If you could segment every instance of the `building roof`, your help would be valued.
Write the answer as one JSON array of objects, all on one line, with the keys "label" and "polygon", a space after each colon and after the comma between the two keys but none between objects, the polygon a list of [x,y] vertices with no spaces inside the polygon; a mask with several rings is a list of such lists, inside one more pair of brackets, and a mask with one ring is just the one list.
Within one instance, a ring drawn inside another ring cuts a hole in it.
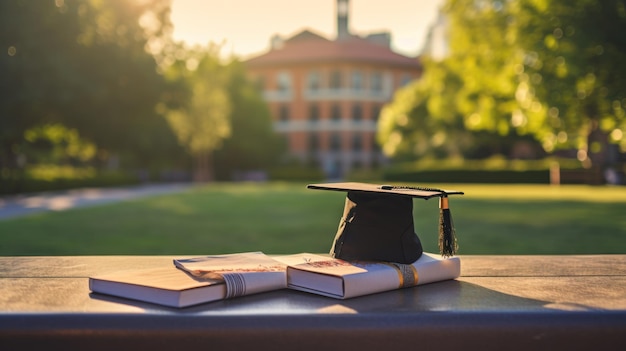
[{"label": "building roof", "polygon": [[387,46],[356,36],[351,36],[345,39],[331,41],[308,30],[305,30],[284,41],[269,51],[245,61],[251,67],[280,65],[298,63],[337,62],[364,63],[404,66],[420,68],[421,64],[418,59],[402,55],[394,52]]}]

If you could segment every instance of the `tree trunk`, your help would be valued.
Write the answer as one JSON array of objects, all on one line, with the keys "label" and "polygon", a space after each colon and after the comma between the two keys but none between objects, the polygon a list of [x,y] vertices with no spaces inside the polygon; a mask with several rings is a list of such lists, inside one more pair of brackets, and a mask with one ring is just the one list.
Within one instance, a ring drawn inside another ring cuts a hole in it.
[{"label": "tree trunk", "polygon": [[213,181],[214,180],[213,171],[212,158],[212,154],[209,150],[208,152],[200,152],[194,155],[194,160],[193,181],[196,182],[201,182],[201,183]]},{"label": "tree trunk", "polygon": [[590,123],[589,130],[587,136],[587,155],[591,162],[592,167],[603,169],[607,167],[609,162],[609,139],[608,134],[600,129],[598,119],[593,119]]}]

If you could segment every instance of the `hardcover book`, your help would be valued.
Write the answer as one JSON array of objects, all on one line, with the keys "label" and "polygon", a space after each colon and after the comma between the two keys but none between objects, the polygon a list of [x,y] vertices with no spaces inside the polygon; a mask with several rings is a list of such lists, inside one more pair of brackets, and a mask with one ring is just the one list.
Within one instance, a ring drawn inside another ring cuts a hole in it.
[{"label": "hardcover book", "polygon": [[89,278],[89,287],[92,292],[99,293],[173,307],[185,307],[218,300],[286,288],[286,265],[276,261],[260,252],[253,252],[174,260],[174,266],[160,268],[137,270],[130,270],[92,277]]},{"label": "hardcover book", "polygon": [[89,278],[89,287],[92,292],[173,307],[185,307],[207,302],[223,299],[226,294],[226,288],[222,280],[199,280],[183,271],[173,267],[163,267],[151,269],[123,271]]},{"label": "hardcover book", "polygon": [[460,261],[458,257],[445,258],[425,252],[418,260],[411,264],[363,261],[348,261],[312,254],[301,254],[301,261],[297,264],[290,264],[287,270],[288,288],[308,292],[339,299],[344,299],[435,282],[457,278],[460,274]]}]

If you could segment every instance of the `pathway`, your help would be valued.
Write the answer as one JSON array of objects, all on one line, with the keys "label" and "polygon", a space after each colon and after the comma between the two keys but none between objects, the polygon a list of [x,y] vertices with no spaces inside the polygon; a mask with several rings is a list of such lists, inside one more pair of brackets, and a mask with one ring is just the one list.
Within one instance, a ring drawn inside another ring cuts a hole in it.
[{"label": "pathway", "polygon": [[155,195],[184,191],[190,187],[191,183],[176,183],[172,184],[151,184],[129,187],[107,188],[91,188],[77,189],[65,191],[18,195],[4,197],[0,197],[0,220],[33,214],[48,211],[61,211],[73,208],[96,205],[100,204],[126,200]]}]

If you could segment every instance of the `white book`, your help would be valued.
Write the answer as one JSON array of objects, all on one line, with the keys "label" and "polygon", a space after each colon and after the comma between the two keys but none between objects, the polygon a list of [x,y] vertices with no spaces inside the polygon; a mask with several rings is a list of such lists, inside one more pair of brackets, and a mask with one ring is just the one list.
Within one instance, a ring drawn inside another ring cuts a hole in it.
[{"label": "white book", "polygon": [[312,254],[299,254],[299,263],[291,257],[287,271],[288,287],[292,289],[309,292],[339,299],[344,299],[381,292],[457,278],[460,274],[460,261],[458,257],[445,258],[425,252],[417,261],[410,265],[378,262],[349,262],[338,259]]},{"label": "white book", "polygon": [[129,270],[96,276],[89,278],[89,287],[92,292],[173,307],[185,307],[207,302],[223,299],[226,294],[225,283],[221,280],[198,280],[181,270],[172,266],[159,268],[136,270]]},{"label": "white book", "polygon": [[95,276],[89,278],[89,288],[93,292],[174,307],[185,307],[218,300],[286,288],[286,265],[276,261],[260,252],[252,252],[174,260],[174,266],[150,269],[130,270]]},{"label": "white book", "polygon": [[186,259],[174,259],[174,265],[199,279],[222,279],[226,286],[226,298],[230,298],[287,288],[286,264],[275,260],[261,252],[252,252],[224,255],[208,256]]}]

